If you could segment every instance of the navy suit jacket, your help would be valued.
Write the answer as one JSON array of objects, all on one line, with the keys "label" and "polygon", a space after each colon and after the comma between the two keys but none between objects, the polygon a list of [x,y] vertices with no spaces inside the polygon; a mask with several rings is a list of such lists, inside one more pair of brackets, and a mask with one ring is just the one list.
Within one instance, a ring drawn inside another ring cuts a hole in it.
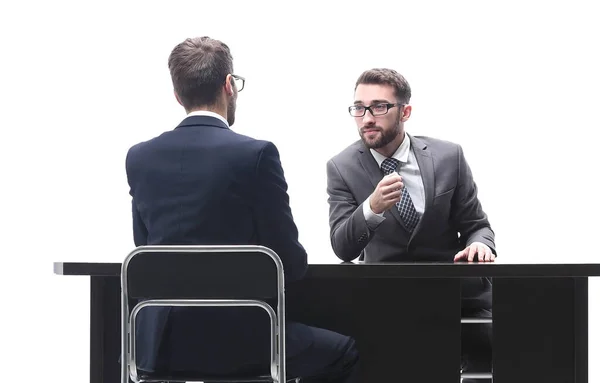
[{"label": "navy suit jacket", "polygon": [[[204,244],[235,245],[254,244],[269,247],[279,255],[283,263],[287,282],[302,279],[307,267],[307,254],[298,240],[298,231],[292,217],[286,183],[277,148],[273,143],[248,137],[234,132],[220,119],[208,116],[192,116],[185,119],[173,130],[129,148],[126,160],[126,171],[132,199],[133,230],[135,245],[157,245]],[[254,361],[244,350],[244,342],[249,346],[269,340],[256,338],[245,329],[233,330],[227,320],[235,320],[234,316],[220,317],[194,314],[194,309],[149,308],[140,313],[138,320],[137,362],[140,368],[151,371],[167,366],[172,369],[189,371],[200,363],[214,366],[216,373],[226,367],[217,365],[225,359],[237,366]],[[223,349],[203,349],[202,343],[222,340],[223,333],[243,346],[232,348],[224,343]],[[166,342],[174,347],[165,355],[159,351]],[[310,342],[305,333],[296,335],[302,343]],[[265,357],[256,355],[257,360]],[[223,331],[216,331],[222,325]]]}]

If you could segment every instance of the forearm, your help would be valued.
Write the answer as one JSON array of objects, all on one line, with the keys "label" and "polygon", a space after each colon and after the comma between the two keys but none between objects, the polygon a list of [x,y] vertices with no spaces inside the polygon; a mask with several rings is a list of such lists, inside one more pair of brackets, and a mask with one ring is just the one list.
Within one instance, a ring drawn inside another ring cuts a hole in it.
[{"label": "forearm", "polygon": [[495,244],[495,236],[487,217],[478,198],[478,189],[476,183],[474,182],[471,170],[462,153],[462,149],[459,147],[458,165],[459,169],[459,179],[457,191],[454,197],[454,205],[451,216],[462,238],[464,238],[464,245],[468,246],[474,242],[480,242],[486,244],[496,255]]},{"label": "forearm", "polygon": [[359,257],[361,253],[369,242],[372,236],[372,230],[370,230],[364,215],[363,208],[362,203],[348,218],[342,221],[331,230],[331,242],[333,250],[337,257],[344,261],[349,262]]}]

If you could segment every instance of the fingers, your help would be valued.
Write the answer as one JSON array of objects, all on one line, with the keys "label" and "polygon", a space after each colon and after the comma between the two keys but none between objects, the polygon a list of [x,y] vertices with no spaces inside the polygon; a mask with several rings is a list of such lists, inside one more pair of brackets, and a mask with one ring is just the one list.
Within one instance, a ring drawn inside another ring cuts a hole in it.
[{"label": "fingers", "polygon": [[477,251],[477,246],[475,245],[471,245],[467,248],[468,250],[468,254],[467,259],[470,263],[471,262],[474,260],[475,255]]},{"label": "fingers", "polygon": [[[477,251],[478,259],[480,262],[483,262],[486,256],[486,250],[484,245],[483,244],[479,244],[477,247]],[[489,257],[488,255],[488,259],[489,261]]]},{"label": "fingers", "polygon": [[387,186],[382,187],[381,189],[382,197],[387,200],[399,198],[401,196],[402,190],[404,186],[402,182],[398,181],[399,182],[394,182],[394,183]]},{"label": "fingers", "polygon": [[466,253],[466,249],[465,249],[458,252],[457,253],[454,257],[454,262],[459,261],[465,258]]},{"label": "fingers", "polygon": [[385,195],[382,197],[384,202],[389,203],[396,203],[400,201],[402,191],[400,190],[396,191],[395,191],[388,193],[390,194]]},{"label": "fingers", "polygon": [[495,262],[495,256],[489,247],[482,243],[475,242],[470,245],[463,250],[459,251],[454,257],[454,261],[467,260],[468,262],[472,262],[475,260],[482,262]]},{"label": "fingers", "polygon": [[392,173],[382,178],[377,187],[382,189],[388,186],[391,186],[397,184],[398,182],[402,182],[402,177],[397,173]]},{"label": "fingers", "polygon": [[470,246],[472,247],[476,245],[477,249],[478,259],[481,262],[494,262],[495,258],[495,256],[489,247],[482,243],[475,243]]},{"label": "fingers", "polygon": [[402,178],[398,173],[394,172],[390,174],[383,177],[383,179],[379,182],[379,186],[387,186],[399,181],[402,181]]},{"label": "fingers", "polygon": [[[460,251],[455,255],[454,260],[455,261],[463,260],[467,260],[469,262],[473,262],[475,258],[475,257],[480,250],[479,251],[479,246],[476,244],[471,244],[471,245]],[[483,260],[485,252],[484,254],[484,252],[479,255],[479,260]]]},{"label": "fingers", "polygon": [[401,191],[403,187],[402,178],[399,174],[394,172],[384,177],[379,183],[377,187],[381,196],[382,200],[388,203],[394,203],[399,201],[401,196]]},{"label": "fingers", "polygon": [[397,173],[392,173],[381,180],[372,194],[370,198],[371,209],[378,214],[388,209],[396,203],[400,201],[403,186],[402,179]]}]

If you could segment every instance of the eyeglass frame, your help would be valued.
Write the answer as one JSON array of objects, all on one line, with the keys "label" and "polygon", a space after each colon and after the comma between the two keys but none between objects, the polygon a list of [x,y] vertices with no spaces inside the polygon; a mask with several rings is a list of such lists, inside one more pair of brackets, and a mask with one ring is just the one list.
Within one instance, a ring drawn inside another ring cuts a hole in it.
[{"label": "eyeglass frame", "polygon": [[240,75],[231,74],[231,76],[234,80],[234,84],[235,84],[235,80],[241,80],[242,84],[241,88],[237,89],[237,84],[236,87],[237,91],[240,92],[244,89],[245,85],[245,81],[246,81],[245,77],[239,76]]},{"label": "eyeglass frame", "polygon": [[[348,107],[348,111],[349,113],[352,117],[364,117],[368,110],[370,112],[373,117],[387,114],[391,108],[399,106],[400,107],[405,106],[408,104],[400,103],[388,103],[382,102],[374,105],[367,106],[361,105],[352,105]],[[375,114],[371,108],[375,106],[379,106],[384,104],[387,108],[385,112],[381,114]],[[353,115],[351,111],[351,109],[357,107],[357,106],[361,106],[365,109],[364,110],[362,115]]]}]

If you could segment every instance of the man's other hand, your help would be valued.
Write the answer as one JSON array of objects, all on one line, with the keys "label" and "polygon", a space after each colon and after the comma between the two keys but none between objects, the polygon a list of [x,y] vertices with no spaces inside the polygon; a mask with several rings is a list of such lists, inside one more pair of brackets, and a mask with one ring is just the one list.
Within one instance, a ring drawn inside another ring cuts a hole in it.
[{"label": "man's other hand", "polygon": [[463,250],[458,252],[454,257],[454,261],[465,261],[471,262],[476,259],[481,262],[495,262],[495,256],[491,250],[488,246],[480,242],[474,242]]}]

